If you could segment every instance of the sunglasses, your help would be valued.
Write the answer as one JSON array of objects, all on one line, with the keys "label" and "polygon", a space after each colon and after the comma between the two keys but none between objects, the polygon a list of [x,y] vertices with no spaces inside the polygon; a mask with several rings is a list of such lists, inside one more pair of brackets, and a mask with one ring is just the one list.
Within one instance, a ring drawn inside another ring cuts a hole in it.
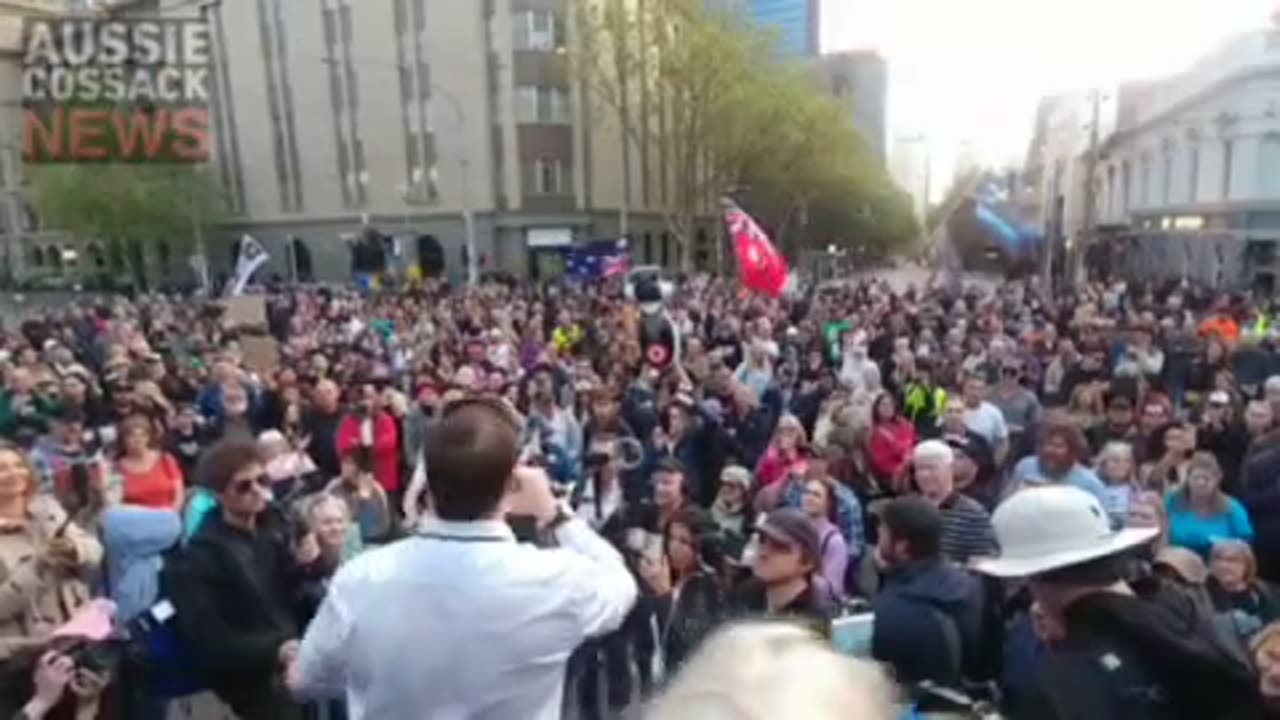
[{"label": "sunglasses", "polygon": [[242,479],[232,484],[230,489],[233,494],[242,496],[251,494],[255,489],[270,489],[272,483],[268,475],[264,473],[261,473],[252,478]]}]

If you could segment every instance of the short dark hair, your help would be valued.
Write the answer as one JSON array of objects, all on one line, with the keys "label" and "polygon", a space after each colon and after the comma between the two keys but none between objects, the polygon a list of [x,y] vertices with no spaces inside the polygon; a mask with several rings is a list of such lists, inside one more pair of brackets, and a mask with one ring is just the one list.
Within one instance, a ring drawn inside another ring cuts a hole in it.
[{"label": "short dark hair", "polygon": [[211,446],[200,459],[196,473],[199,483],[216,493],[222,493],[230,483],[236,474],[250,464],[261,461],[260,452],[255,442],[242,439],[223,439]]},{"label": "short dark hair", "polygon": [[680,474],[683,478],[686,474],[684,466],[679,460],[673,457],[667,456],[658,460],[655,464],[651,474],[665,473],[670,474]]},{"label": "short dark hair", "polygon": [[468,521],[483,518],[495,510],[506,493],[509,480],[516,463],[519,446],[519,429],[510,412],[501,407],[496,400],[468,400],[456,403],[446,408],[441,418],[428,433],[424,447],[428,486],[435,515],[443,520]]},{"label": "short dark hair", "polygon": [[940,556],[943,530],[943,518],[940,510],[923,498],[911,496],[894,499],[885,504],[880,511],[880,523],[891,532],[895,540],[904,541],[908,544],[913,559],[926,559]]}]

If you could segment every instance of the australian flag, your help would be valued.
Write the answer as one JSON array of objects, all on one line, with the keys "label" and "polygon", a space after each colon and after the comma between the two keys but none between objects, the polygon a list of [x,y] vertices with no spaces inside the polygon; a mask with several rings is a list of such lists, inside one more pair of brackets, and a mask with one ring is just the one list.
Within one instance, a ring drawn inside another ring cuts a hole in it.
[{"label": "australian flag", "polygon": [[595,242],[582,246],[565,249],[565,266],[567,275],[574,279],[584,281],[607,279],[625,274],[629,269],[630,262],[628,242],[623,238],[616,241]]}]

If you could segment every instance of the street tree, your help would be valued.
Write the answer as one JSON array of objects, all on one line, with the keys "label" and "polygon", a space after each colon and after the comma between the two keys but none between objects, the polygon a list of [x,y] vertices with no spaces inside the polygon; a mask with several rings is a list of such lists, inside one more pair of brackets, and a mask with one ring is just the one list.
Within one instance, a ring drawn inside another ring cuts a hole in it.
[{"label": "street tree", "polygon": [[147,287],[148,267],[157,267],[163,274],[172,260],[188,257],[195,249],[196,235],[220,219],[225,207],[218,185],[208,167],[178,164],[69,164],[34,166],[32,172],[35,207],[45,222],[85,241],[98,241],[104,249],[110,274],[126,273],[138,289]]},{"label": "street tree", "polygon": [[668,184],[667,201],[657,206],[677,243],[685,270],[691,268],[693,257],[690,247],[700,219],[718,211],[716,199],[735,183],[749,155],[764,150],[767,137],[758,132],[760,115],[755,94],[773,56],[770,39],[735,16],[710,9],[703,0],[576,0],[573,17],[574,41],[570,59],[574,73],[588,89],[588,100],[610,112],[623,140],[645,149],[640,160],[651,174]]},{"label": "street tree", "polygon": [[[780,248],[789,254],[816,243],[869,234],[858,241],[886,251],[909,244],[919,233],[908,202],[904,203],[880,161],[854,127],[846,108],[825,94],[811,68],[779,59],[772,37],[747,25],[739,16],[718,12],[703,0],[575,0],[571,66],[587,89],[587,101],[604,108],[625,142],[650,151],[640,153],[652,171],[670,182],[669,202],[657,206],[679,246],[686,271],[693,261],[688,245],[700,220],[717,213],[716,198],[730,193],[770,231]],[[623,178],[630,178],[629,153],[623,148]],[[823,218],[820,229],[812,220]]]}]

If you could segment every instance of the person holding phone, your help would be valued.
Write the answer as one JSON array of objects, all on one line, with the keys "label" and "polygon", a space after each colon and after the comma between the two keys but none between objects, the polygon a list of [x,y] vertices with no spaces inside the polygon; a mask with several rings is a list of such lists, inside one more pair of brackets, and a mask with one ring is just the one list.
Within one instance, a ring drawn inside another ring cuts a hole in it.
[{"label": "person holding phone", "polygon": [[[637,584],[617,551],[557,499],[545,470],[518,465],[520,427],[512,409],[501,400],[478,398],[454,403],[445,409],[426,442],[432,515],[420,522],[416,537],[368,552],[344,565],[334,578],[318,614],[308,628],[299,653],[287,666],[286,682],[298,697],[317,699],[346,695],[352,720],[403,716],[407,711],[422,717],[552,720],[560,717],[566,661],[582,641],[618,629],[636,598]],[[507,518],[528,517],[559,547],[547,549],[517,542]]]}]

